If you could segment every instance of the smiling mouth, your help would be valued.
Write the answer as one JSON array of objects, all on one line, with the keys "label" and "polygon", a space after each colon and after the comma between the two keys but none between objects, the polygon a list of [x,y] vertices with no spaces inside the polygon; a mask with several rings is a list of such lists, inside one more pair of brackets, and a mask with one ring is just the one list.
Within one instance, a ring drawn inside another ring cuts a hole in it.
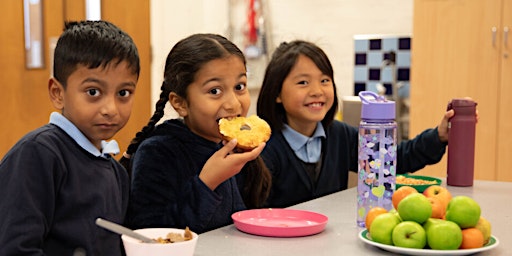
[{"label": "smiling mouth", "polygon": [[317,102],[312,103],[306,104],[306,106],[311,107],[321,107],[325,105],[325,103]]}]

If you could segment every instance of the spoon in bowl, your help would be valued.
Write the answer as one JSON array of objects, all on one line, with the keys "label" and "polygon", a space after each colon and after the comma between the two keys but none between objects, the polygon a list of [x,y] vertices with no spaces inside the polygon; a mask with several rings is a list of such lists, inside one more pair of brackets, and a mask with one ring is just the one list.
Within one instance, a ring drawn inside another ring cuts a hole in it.
[{"label": "spoon in bowl", "polygon": [[156,243],[156,241],[152,239],[138,233],[121,225],[105,220],[101,218],[97,218],[96,221],[96,225],[121,235],[126,235],[146,243]]}]

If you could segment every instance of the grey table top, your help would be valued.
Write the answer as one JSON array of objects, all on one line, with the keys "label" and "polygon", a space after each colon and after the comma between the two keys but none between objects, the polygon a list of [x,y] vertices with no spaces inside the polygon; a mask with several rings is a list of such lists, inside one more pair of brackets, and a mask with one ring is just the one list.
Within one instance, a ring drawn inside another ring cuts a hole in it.
[{"label": "grey table top", "polygon": [[[290,256],[307,255],[396,255],[363,242],[357,236],[362,229],[356,225],[356,187],[347,190],[339,192],[297,205],[290,208],[317,212],[326,215],[329,219],[324,231],[318,234],[304,237],[284,238],[266,237],[248,234],[237,230],[235,226],[231,225],[200,234],[194,256],[203,256],[242,255],[246,256],[255,255],[261,256],[268,255]],[[512,182],[476,181],[472,187],[448,187],[453,196],[460,195],[466,195],[475,199],[480,205],[482,209],[482,215],[492,223],[492,233],[499,241],[499,245],[493,249],[479,254],[482,255],[511,255],[512,249]]]}]

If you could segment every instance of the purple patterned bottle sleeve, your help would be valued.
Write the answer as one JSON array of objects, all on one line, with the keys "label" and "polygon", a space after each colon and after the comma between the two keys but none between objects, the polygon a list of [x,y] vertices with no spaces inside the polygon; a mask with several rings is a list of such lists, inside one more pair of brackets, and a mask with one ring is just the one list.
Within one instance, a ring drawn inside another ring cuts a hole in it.
[{"label": "purple patterned bottle sleeve", "polygon": [[365,227],[365,219],[367,214],[370,209],[377,206],[385,208],[389,211],[393,208],[392,201],[392,195],[395,189],[396,165],[396,153],[397,147],[396,143],[397,125],[394,119],[394,113],[388,114],[386,109],[390,109],[391,103],[394,111],[394,103],[377,97],[375,103],[380,103],[385,105],[372,105],[375,102],[365,102],[363,99],[363,108],[365,108],[365,103],[370,104],[366,108],[362,110],[362,119],[359,127],[358,164],[357,206],[357,225],[361,227]]}]

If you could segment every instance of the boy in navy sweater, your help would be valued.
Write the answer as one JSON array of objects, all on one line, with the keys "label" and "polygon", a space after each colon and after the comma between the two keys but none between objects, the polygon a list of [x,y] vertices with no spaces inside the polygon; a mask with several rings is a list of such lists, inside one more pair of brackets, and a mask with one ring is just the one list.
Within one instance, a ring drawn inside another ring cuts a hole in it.
[{"label": "boy in navy sweater", "polygon": [[49,123],[25,135],[5,156],[0,163],[0,255],[72,255],[78,253],[90,255],[122,255],[123,251],[120,236],[95,225],[95,219],[100,217],[119,223],[124,221],[128,201],[129,179],[126,171],[110,154],[120,152],[115,141],[108,142],[127,122],[131,113],[134,94],[140,70],[138,50],[130,36],[111,23],[103,21],[66,22],[64,31],[59,39],[55,49],[53,76],[49,79],[48,88],[50,99],[54,107],[60,112],[51,113]]}]

